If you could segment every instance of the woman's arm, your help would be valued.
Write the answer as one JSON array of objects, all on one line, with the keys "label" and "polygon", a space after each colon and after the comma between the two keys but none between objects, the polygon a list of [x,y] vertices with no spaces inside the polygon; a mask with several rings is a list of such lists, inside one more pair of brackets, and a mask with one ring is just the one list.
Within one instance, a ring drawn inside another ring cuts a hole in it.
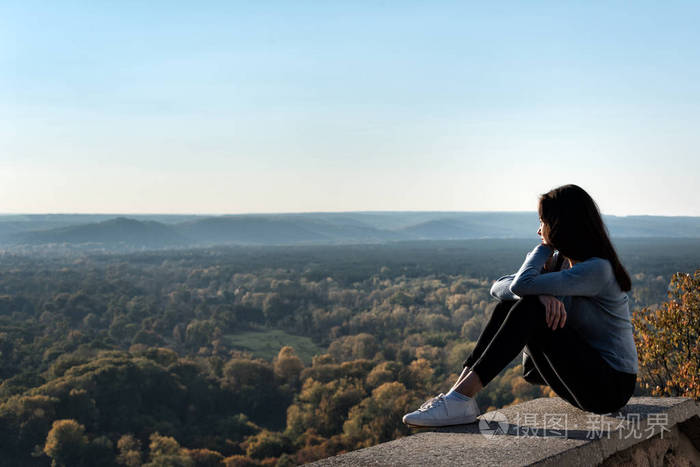
[{"label": "woman's arm", "polygon": [[528,254],[525,261],[513,279],[510,285],[510,291],[519,296],[544,294],[556,296],[592,296],[598,294],[604,285],[608,283],[612,276],[612,269],[608,261],[598,258],[593,258],[576,264],[571,268],[556,272],[541,274],[542,268],[552,254],[553,250],[549,245],[540,244]]},{"label": "woman's arm", "polygon": [[[510,274],[498,278],[493,284],[490,290],[490,294],[495,298],[502,300],[517,300],[521,298],[510,290],[510,287],[516,274]],[[559,252],[555,252],[553,256],[549,259],[543,267],[542,273],[555,271],[559,269],[555,266],[560,263],[560,256]]]},{"label": "woman's arm", "polygon": [[502,300],[518,300],[520,297],[511,292],[510,287],[515,274],[511,274],[509,275],[503,276],[496,280],[493,284],[490,290],[490,294],[495,298]]}]

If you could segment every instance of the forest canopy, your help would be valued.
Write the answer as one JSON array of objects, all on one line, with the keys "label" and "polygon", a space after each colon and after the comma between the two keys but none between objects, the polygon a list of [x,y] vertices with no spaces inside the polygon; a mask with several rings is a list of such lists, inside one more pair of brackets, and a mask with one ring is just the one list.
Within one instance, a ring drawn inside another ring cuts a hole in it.
[{"label": "forest canopy", "polygon": [[[410,432],[400,421],[403,414],[450,384],[468,354],[495,304],[488,291],[494,278],[515,270],[533,244],[523,240],[473,240],[436,242],[409,242],[379,245],[238,247],[115,254],[30,255],[4,254],[0,263],[0,455],[6,465],[178,465],[293,465],[393,439]],[[634,281],[629,300],[633,309],[662,309],[673,273],[693,271],[700,262],[700,240],[626,239],[615,243]],[[476,399],[482,411],[552,394],[547,387],[530,385],[523,380],[519,359],[515,359]],[[652,390],[639,386],[636,395]]]}]

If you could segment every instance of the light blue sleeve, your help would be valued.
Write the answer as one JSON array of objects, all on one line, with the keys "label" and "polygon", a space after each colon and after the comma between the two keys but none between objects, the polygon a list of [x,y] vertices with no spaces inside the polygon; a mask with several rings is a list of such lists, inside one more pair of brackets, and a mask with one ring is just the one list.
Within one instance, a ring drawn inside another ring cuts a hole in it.
[{"label": "light blue sleeve", "polygon": [[510,285],[510,291],[518,296],[533,295],[574,296],[596,296],[612,277],[612,268],[607,260],[599,258],[594,258],[575,264],[571,268],[551,273],[541,274],[542,268],[553,251],[549,246],[540,244],[528,254],[525,261],[513,279]]},{"label": "light blue sleeve", "polygon": [[493,284],[490,290],[490,294],[495,298],[502,300],[518,300],[520,297],[511,292],[510,287],[515,274],[511,274],[509,275],[503,276],[496,280]]},{"label": "light blue sleeve", "polygon": [[[511,284],[514,278],[515,278],[515,274],[511,274],[500,277],[493,284],[490,290],[491,296],[500,300],[519,300],[521,297],[513,293],[510,289]],[[554,251],[554,257],[555,263],[559,252]]]}]

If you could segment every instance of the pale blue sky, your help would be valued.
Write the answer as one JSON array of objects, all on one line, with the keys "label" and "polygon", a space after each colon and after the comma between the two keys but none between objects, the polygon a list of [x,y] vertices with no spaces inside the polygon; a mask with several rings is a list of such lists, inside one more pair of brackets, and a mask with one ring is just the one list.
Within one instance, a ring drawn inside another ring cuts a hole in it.
[{"label": "pale blue sky", "polygon": [[224,213],[377,210],[534,210],[538,194],[563,183],[577,183],[588,190],[607,214],[700,215],[700,51],[700,2],[628,2],[266,1],[21,1],[0,2],[0,212]]}]

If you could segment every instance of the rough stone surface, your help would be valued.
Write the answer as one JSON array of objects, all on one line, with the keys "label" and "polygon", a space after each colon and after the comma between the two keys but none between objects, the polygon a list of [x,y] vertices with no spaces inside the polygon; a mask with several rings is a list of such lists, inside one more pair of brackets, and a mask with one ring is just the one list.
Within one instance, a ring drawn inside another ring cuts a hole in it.
[{"label": "rough stone surface", "polygon": [[700,454],[700,403],[690,398],[633,397],[621,411],[600,415],[579,410],[558,397],[537,399],[483,414],[473,424],[433,429],[420,429],[413,435],[375,446],[324,459],[311,464],[315,466],[378,465],[446,466],[459,465],[503,465],[584,466],[615,462],[645,465],[697,465]]},{"label": "rough stone surface", "polygon": [[672,466],[700,466],[700,452],[694,446],[692,442],[677,425],[672,427],[670,433],[665,432],[663,438],[658,435],[617,453],[602,462],[601,467],[626,467],[647,466],[651,467]]}]

